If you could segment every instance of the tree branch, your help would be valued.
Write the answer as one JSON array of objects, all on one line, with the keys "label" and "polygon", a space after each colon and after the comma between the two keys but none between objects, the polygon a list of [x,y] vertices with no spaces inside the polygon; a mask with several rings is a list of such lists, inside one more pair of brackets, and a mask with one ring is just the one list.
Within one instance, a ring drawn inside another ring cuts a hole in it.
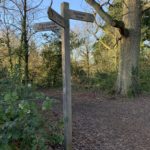
[{"label": "tree branch", "polygon": [[129,32],[128,29],[125,28],[124,22],[113,19],[109,14],[104,11],[101,5],[94,0],[85,0],[86,2],[94,8],[99,15],[105,22],[113,27],[114,27],[118,28],[121,35],[125,37],[128,37],[129,36]]},{"label": "tree branch", "polygon": [[37,5],[33,7],[28,9],[27,11],[30,11],[37,8],[42,4],[43,0],[41,0]]},{"label": "tree branch", "polygon": [[[106,49],[111,50],[111,48],[106,44],[101,40],[103,39],[99,39],[97,35],[95,34],[99,31],[95,30],[97,31],[93,32],[88,29],[87,30],[88,32],[94,36],[96,40],[100,42]],[[98,29],[98,28],[97,27],[97,29]]]},{"label": "tree branch", "polygon": [[20,7],[19,6],[19,5],[16,1],[12,0],[10,0],[18,9],[22,17],[23,15],[23,13]]},{"label": "tree branch", "polygon": [[144,13],[144,12],[149,10],[150,8],[150,3],[145,3],[147,4],[143,5],[142,9],[142,13]]},{"label": "tree branch", "polygon": [[[115,36],[114,32],[108,31],[105,27],[105,25],[101,25],[100,22],[99,24],[95,18],[95,21],[94,23],[98,26],[97,27],[103,30],[106,34],[111,34],[114,38]],[[96,19],[96,14],[94,12],[94,15]],[[97,28],[97,30],[98,30],[98,29]]]}]

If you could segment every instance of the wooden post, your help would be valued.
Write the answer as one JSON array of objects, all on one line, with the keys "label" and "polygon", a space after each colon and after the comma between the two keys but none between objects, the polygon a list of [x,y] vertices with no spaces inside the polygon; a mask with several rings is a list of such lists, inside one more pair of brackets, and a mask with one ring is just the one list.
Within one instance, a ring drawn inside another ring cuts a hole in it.
[{"label": "wooden post", "polygon": [[70,51],[70,36],[69,34],[70,30],[70,26],[69,19],[73,19],[82,21],[93,22],[94,20],[94,15],[87,13],[77,11],[73,10],[69,10],[69,3],[64,2],[64,3],[61,4],[61,15],[60,15],[54,10],[50,7],[49,7],[48,11],[48,15],[49,19],[53,20],[55,23],[59,25],[63,28],[62,33],[62,59],[63,77],[63,104],[64,122],[64,138],[65,150],[72,150],[72,110],[71,91],[71,75]]},{"label": "wooden post", "polygon": [[64,18],[65,22],[65,26],[62,31],[62,59],[63,77],[63,104],[64,122],[64,134],[65,134],[64,138],[65,146],[65,150],[71,150],[72,148],[72,111],[71,94],[71,75],[70,54],[70,37],[69,33],[70,29],[69,18],[68,14],[69,8],[69,3],[64,2],[64,3],[61,4],[61,14]]}]

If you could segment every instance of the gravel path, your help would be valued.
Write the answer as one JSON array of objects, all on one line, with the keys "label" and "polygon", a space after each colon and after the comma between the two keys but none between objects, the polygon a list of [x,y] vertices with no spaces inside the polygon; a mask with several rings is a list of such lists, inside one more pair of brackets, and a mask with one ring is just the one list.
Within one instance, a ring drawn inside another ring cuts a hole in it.
[{"label": "gravel path", "polygon": [[[124,99],[106,96],[103,94],[97,94],[89,92],[87,93],[83,92],[73,93],[73,150],[150,150],[150,95],[144,96],[139,97],[135,99]],[[47,91],[43,92],[57,99],[61,99],[61,95],[59,91],[52,91],[51,92]],[[58,103],[54,111],[62,115],[62,104]]]}]

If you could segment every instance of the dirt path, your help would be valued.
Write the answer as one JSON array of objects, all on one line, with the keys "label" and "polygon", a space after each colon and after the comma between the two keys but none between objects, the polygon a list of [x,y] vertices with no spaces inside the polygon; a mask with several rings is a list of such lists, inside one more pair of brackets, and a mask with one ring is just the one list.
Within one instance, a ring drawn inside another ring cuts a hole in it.
[{"label": "dirt path", "polygon": [[[150,96],[144,96],[134,99],[118,99],[114,98],[106,97],[101,94],[87,93],[83,92],[81,93],[74,93],[73,96],[73,150],[150,150]],[[44,93],[57,99],[61,99],[61,93],[52,90],[51,92],[45,90]],[[62,113],[62,104],[58,103],[54,111]]]}]

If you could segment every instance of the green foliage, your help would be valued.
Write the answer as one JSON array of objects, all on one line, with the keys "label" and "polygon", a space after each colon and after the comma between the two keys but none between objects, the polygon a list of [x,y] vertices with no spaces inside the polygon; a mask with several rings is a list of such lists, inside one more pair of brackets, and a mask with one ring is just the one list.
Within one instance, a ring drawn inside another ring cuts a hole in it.
[{"label": "green foliage", "polygon": [[76,81],[80,81],[79,79],[83,79],[82,82],[77,82],[73,81],[77,84],[74,85],[75,90],[77,86],[77,89],[87,89],[96,91],[100,91],[100,90],[109,92],[114,91],[115,81],[116,83],[117,73],[115,72],[106,73],[98,72],[96,73],[91,77],[90,75],[90,78],[87,78],[86,74],[80,76],[80,73],[78,76],[78,80],[76,78]]},{"label": "green foliage", "polygon": [[[37,93],[31,86],[19,84],[18,83],[15,76],[11,78],[0,78],[3,79],[3,83],[1,79],[0,89],[2,89],[1,93],[0,94],[0,149],[7,150],[19,150],[17,149],[23,150],[21,149],[30,150],[45,150],[49,149],[47,143],[52,139],[48,137],[46,129],[45,130],[44,120],[39,112],[43,111],[48,110],[52,107],[52,100],[48,97],[43,94],[39,93],[40,92]],[[60,143],[60,140],[64,140],[59,138],[63,135],[57,132],[57,135],[52,129],[50,130],[53,135],[52,143]],[[38,106],[38,100],[39,100],[43,103],[42,106]],[[52,124],[50,125],[54,128]],[[5,85],[5,89],[3,88]],[[38,110],[40,109],[41,111]]]},{"label": "green foliage", "polygon": [[52,104],[52,102],[50,98],[48,97],[46,97],[46,101],[44,101],[42,106],[42,110],[49,110],[47,109],[51,108]]},{"label": "green foliage", "polygon": [[141,48],[140,63],[139,78],[140,81],[141,91],[146,92],[150,92],[150,48],[146,47],[145,46],[142,50]]},{"label": "green foliage", "polygon": [[114,90],[114,86],[116,81],[117,75],[118,74],[114,72],[108,73],[103,73],[97,72],[95,75],[94,82],[94,86],[95,84],[97,88],[101,90],[108,91]]},{"label": "green foliage", "polygon": [[149,40],[150,40],[150,9],[146,11],[142,14],[142,41]]},{"label": "green foliage", "polygon": [[143,70],[143,68],[140,72],[140,78],[141,90],[146,92],[150,92],[150,69]]},{"label": "green foliage", "polygon": [[77,65],[73,63],[72,62],[71,69],[72,67],[71,71],[72,70],[71,74],[72,72],[72,79],[74,84],[85,84],[87,81],[87,75],[85,71],[84,72],[83,67]]},{"label": "green foliage", "polygon": [[83,45],[85,41],[84,42],[85,39],[80,37],[77,33],[74,32],[70,32],[70,50],[72,51],[74,49],[78,48],[82,45]]},{"label": "green foliage", "polygon": [[[119,60],[119,48],[118,43],[119,45],[119,40],[120,36],[115,28],[113,28],[109,25],[105,24],[104,27],[104,33],[106,34],[102,34],[99,39],[99,40],[94,43],[93,48],[93,52],[94,64],[96,68],[96,72],[102,72],[100,73],[107,72],[108,74],[111,72],[116,72],[118,68]],[[112,4],[109,8],[109,9],[108,13],[115,19],[118,20],[122,20],[122,1],[120,0],[114,0],[113,2],[112,0]]]},{"label": "green foliage", "polygon": [[[62,145],[64,140],[63,133],[62,133],[62,129],[64,126],[64,125],[63,121],[60,121],[54,124],[56,125],[53,126],[49,126],[49,131],[50,129],[51,134],[49,134],[48,138],[50,139],[51,145]],[[62,134],[60,134],[61,132]]]},{"label": "green foliage", "polygon": [[[109,14],[111,14],[111,15],[114,19],[121,20],[122,18],[122,0],[114,0],[112,4],[114,6],[110,6],[109,9]],[[118,12],[119,12],[119,13],[118,14]]]},{"label": "green foliage", "polygon": [[37,111],[37,108],[34,102],[32,101],[25,100],[24,97],[20,97],[17,91],[10,91],[5,94],[4,95],[3,99],[0,100],[1,111],[0,114],[1,118],[0,119],[0,145],[3,146],[7,145],[11,147],[14,145],[15,148],[19,147],[17,148],[23,149],[25,146],[27,150],[31,148],[34,148],[34,143],[37,139],[39,144],[39,145],[36,146],[40,147],[45,145],[41,145],[40,141],[43,137],[41,128],[42,124],[40,117]]},{"label": "green foliage", "polygon": [[[94,64],[97,70],[97,71],[102,72],[109,72],[107,73],[111,72],[116,71],[116,70],[118,66],[118,59],[117,61],[118,57],[117,48],[114,48],[115,43],[112,43],[115,41],[113,41],[111,36],[106,35],[104,36],[103,36],[94,44],[93,49]],[[103,43],[105,44],[102,44]],[[104,46],[105,45],[107,46]],[[112,49],[109,49],[110,48]]]},{"label": "green foliage", "polygon": [[45,74],[46,72],[45,78],[43,83],[39,83],[42,84],[44,86],[52,87],[56,87],[61,85],[62,81],[62,71],[61,66],[62,68],[61,61],[61,51],[60,46],[61,48],[61,42],[59,42],[59,39],[52,39],[54,40],[50,42],[44,46],[43,50],[41,55],[42,55],[43,60],[44,64],[43,66],[45,69]]},{"label": "green foliage", "polygon": [[[62,84],[62,63],[61,46],[61,42],[58,37],[53,36],[55,35],[50,35],[44,34],[43,37],[44,37],[46,42],[43,47],[41,54],[43,62],[42,68],[43,66],[43,71],[41,75],[41,76],[44,75],[42,80],[38,82],[38,86],[39,85],[43,87],[60,87]],[[71,51],[76,48],[77,48],[83,43],[83,39],[79,38],[79,37],[76,33],[72,32],[70,34],[70,49]]]}]

